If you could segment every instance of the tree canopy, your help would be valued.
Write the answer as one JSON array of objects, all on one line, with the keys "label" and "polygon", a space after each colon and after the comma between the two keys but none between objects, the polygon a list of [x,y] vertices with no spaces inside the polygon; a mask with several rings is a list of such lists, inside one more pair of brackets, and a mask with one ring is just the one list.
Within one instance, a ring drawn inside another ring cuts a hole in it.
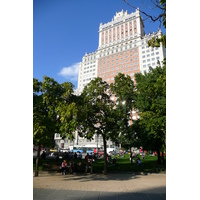
[{"label": "tree canopy", "polygon": [[164,61],[164,67],[156,67],[155,69],[151,68],[150,69],[149,73],[143,73],[145,74],[138,73],[134,76],[137,83],[136,88],[137,94],[136,107],[139,111],[138,113],[140,116],[140,123],[141,127],[140,138],[145,149],[155,150],[159,152],[165,150],[166,126],[166,66]]},{"label": "tree canopy", "polygon": [[135,93],[134,83],[130,76],[129,75],[125,76],[124,74],[119,73],[115,78],[115,82],[110,85],[111,90],[115,95],[117,100],[116,101],[116,106],[115,111],[117,116],[117,120],[119,136],[118,141],[120,137],[120,143],[124,146],[130,148],[134,146],[135,142],[135,127],[136,123],[132,120],[132,109],[134,108],[135,100],[136,100]]},{"label": "tree canopy", "polygon": [[86,86],[85,87],[82,94],[81,95],[82,102],[82,106],[80,106],[80,112],[78,112],[78,119],[80,124],[79,125],[78,132],[80,136],[83,136],[89,139],[93,138],[94,134],[100,135],[103,137],[104,151],[104,174],[107,174],[107,161],[106,142],[108,139],[114,137],[115,132],[115,128],[116,123],[114,115],[115,113],[113,109],[114,105],[114,104],[110,98],[111,94],[109,89],[109,85],[99,77],[98,77],[93,80]]},{"label": "tree canopy", "polygon": [[70,83],[66,83],[60,84],[50,77],[44,76],[43,78],[43,82],[38,81],[38,79],[33,78],[33,144],[39,147],[38,148],[36,163],[36,171],[35,176],[38,176],[38,162],[40,154],[40,149],[41,145],[48,147],[54,147],[54,133],[60,133],[64,137],[69,136],[71,139],[76,126],[75,122],[74,117],[77,111],[75,102],[72,94],[74,86]]}]

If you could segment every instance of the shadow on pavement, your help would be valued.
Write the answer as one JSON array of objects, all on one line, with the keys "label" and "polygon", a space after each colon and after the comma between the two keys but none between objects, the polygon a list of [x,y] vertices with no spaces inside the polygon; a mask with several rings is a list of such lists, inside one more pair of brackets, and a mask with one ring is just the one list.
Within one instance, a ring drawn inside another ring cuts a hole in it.
[{"label": "shadow on pavement", "polygon": [[132,191],[126,192],[108,192],[90,191],[70,190],[64,190],[62,189],[58,190],[52,189],[48,189],[34,188],[33,191],[33,199],[36,200],[47,200],[45,199],[51,200],[55,200],[53,199],[60,200],[67,200],[71,199],[76,200],[104,200],[112,199],[113,200],[118,199],[133,200],[165,200],[166,198],[166,187],[156,187],[156,188],[138,191],[139,192],[130,192]]},{"label": "shadow on pavement", "polygon": [[109,180],[118,181],[126,181],[132,179],[136,179],[140,177],[140,176],[137,175],[133,173],[128,173],[130,174],[110,174],[106,175],[100,174],[86,174],[88,175],[84,174],[80,175],[79,174],[75,175],[67,175],[63,176],[63,180],[68,180],[66,181],[73,180],[77,180],[81,182],[96,181],[105,181]]}]

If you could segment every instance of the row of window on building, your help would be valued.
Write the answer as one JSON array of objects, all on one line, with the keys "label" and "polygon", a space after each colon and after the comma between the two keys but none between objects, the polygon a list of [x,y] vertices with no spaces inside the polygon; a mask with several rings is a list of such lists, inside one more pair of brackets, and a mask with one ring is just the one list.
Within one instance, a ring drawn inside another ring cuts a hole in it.
[{"label": "row of window on building", "polygon": [[[152,58],[150,59],[151,58],[143,60],[141,61],[144,63],[152,61],[155,61],[155,57]],[[160,59],[159,55],[157,58],[156,56],[156,60],[160,60]]]}]

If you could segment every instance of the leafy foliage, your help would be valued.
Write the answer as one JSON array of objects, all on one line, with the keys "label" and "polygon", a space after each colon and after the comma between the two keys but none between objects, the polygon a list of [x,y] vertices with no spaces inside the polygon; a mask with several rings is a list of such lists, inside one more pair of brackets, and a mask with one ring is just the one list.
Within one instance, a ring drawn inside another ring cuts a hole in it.
[{"label": "leafy foliage", "polygon": [[114,105],[110,98],[111,97],[111,93],[109,90],[109,86],[104,80],[103,82],[101,78],[98,77],[93,80],[86,86],[85,87],[82,94],[81,93],[82,104],[79,108],[78,117],[79,125],[78,132],[80,136],[83,136],[89,139],[93,138],[94,134],[100,135],[103,137],[104,149],[104,174],[107,174],[107,164],[106,157],[107,159],[106,146],[106,140],[107,140],[114,137],[116,128],[114,128],[116,125],[115,117],[115,113],[113,109]]},{"label": "leafy foliage", "polygon": [[61,85],[54,80],[55,79],[44,76],[43,78],[43,82],[39,82],[38,79],[33,78],[33,144],[39,147],[38,150],[36,162],[36,176],[38,176],[38,163],[40,152],[40,145],[51,147],[55,146],[54,145],[54,133],[60,133],[64,137],[69,136],[71,139],[76,126],[76,122],[74,118],[76,115],[77,109],[72,93],[74,86],[70,83],[65,83],[61,84]]},{"label": "leafy foliage", "polygon": [[[124,74],[119,73],[115,78],[115,82],[110,85],[111,89],[111,90],[115,95],[117,99],[116,102],[116,107],[115,109],[117,117],[118,130],[119,134],[119,138],[116,139],[120,140],[120,143],[124,146],[131,148],[135,143],[136,139],[136,131],[135,133],[136,124],[137,123],[132,120],[132,110],[135,104],[136,97],[135,96],[134,87],[134,83],[129,75],[125,76]],[[132,121],[132,124],[130,124],[130,121]]]},{"label": "leafy foliage", "polygon": [[140,73],[136,74],[135,77],[137,84],[136,89],[137,93],[137,97],[136,106],[138,108],[140,117],[140,138],[145,149],[149,149],[153,150],[160,151],[165,149],[166,127],[166,64],[165,61],[163,67],[150,68],[150,72],[143,75]]}]

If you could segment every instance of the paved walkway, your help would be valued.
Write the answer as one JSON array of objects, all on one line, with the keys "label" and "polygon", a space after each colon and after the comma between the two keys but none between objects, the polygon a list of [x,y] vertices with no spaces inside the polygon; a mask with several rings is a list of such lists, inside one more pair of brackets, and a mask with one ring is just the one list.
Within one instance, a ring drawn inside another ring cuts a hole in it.
[{"label": "paved walkway", "polygon": [[91,174],[83,175],[85,174],[67,175],[63,176],[59,173],[42,173],[37,177],[33,177],[33,199],[36,200],[86,200],[106,200],[110,199],[114,200],[118,200],[122,199],[127,200],[166,200],[166,174],[157,174],[139,175],[135,175],[130,173],[124,174],[110,174],[106,175],[100,174]]}]

